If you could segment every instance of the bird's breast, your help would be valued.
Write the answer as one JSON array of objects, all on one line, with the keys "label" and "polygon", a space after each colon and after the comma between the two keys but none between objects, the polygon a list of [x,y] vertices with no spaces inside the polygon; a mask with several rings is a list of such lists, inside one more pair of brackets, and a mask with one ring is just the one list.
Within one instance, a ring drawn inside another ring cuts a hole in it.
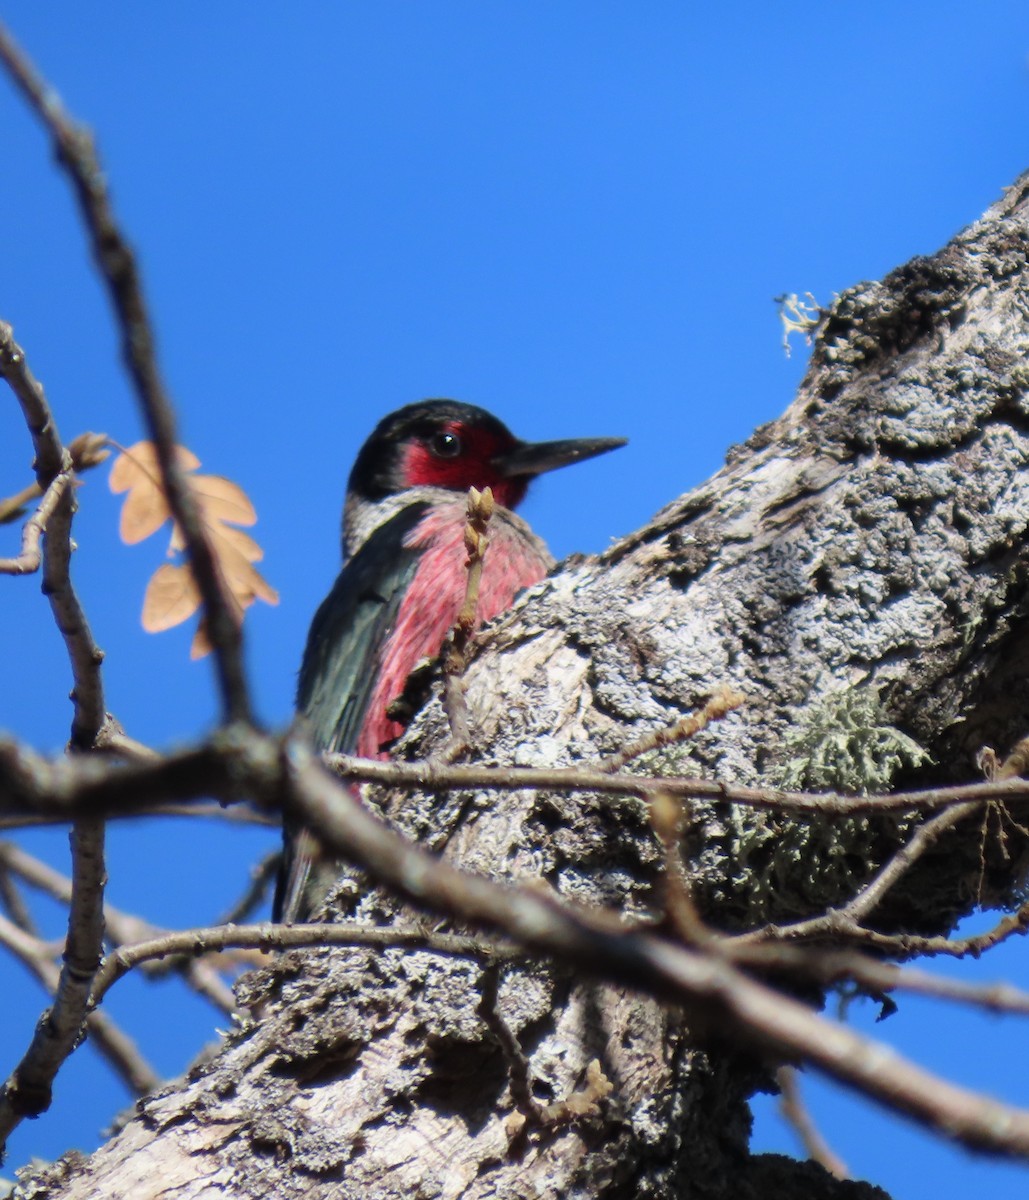
[{"label": "bird's breast", "polygon": [[[357,746],[357,754],[370,757],[381,755],[381,747],[401,734],[403,726],[386,718],[386,708],[401,693],[412,670],[421,659],[437,655],[463,604],[467,585],[467,553],[464,546],[465,502],[463,498],[433,506],[405,539],[405,547],[419,552],[419,564],[399,607],[394,628],[385,642],[377,682]],[[534,535],[525,522],[507,509],[497,508],[487,530],[489,543],[484,559],[477,608],[478,622],[488,621],[509,607],[519,591],[543,579],[554,563],[544,543]]]}]

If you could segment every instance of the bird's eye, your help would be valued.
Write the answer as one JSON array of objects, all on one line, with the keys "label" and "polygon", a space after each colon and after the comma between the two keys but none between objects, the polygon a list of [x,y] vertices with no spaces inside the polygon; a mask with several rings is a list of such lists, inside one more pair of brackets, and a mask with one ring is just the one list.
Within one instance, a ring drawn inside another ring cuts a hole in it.
[{"label": "bird's eye", "polygon": [[460,438],[452,432],[440,432],[433,435],[429,442],[429,448],[436,457],[450,459],[460,455],[462,448],[462,444]]}]

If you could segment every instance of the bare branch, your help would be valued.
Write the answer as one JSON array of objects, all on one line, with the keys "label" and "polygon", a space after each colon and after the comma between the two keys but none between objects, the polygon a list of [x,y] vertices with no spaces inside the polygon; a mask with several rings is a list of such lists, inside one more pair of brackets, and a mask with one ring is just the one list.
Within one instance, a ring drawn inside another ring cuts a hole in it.
[{"label": "bare branch", "polygon": [[74,707],[70,744],[73,749],[89,750],[102,726],[106,716],[100,668],[104,655],[95,642],[83,609],[70,579],[71,523],[76,503],[74,493],[69,489],[63,493],[49,521],[44,545],[43,566],[43,589],[47,596],[56,622],[65,642],[71,664],[74,683],[71,695]]},{"label": "bare branch", "polygon": [[[97,1049],[134,1095],[142,1095],[154,1089],[160,1082],[160,1077],[146,1061],[133,1040],[106,1013],[90,1013],[86,1020],[87,1029]],[[24,964],[51,995],[59,986],[60,972],[52,959],[57,950],[39,939],[25,933],[0,916],[0,942]]]},{"label": "bare branch", "polygon": [[[314,753],[295,741],[280,743],[259,734],[238,731],[158,763],[131,763],[115,768],[101,760],[54,763],[9,746],[0,748],[0,774],[15,805],[44,803],[70,811],[94,808],[131,809],[142,795],[225,794],[228,799],[247,789],[266,804],[282,801],[336,853],[368,869],[373,876],[420,905],[502,933],[530,948],[686,1005],[700,1028],[709,1019],[742,1041],[790,1060],[799,1058],[935,1128],[948,1130],[967,1144],[1004,1153],[1029,1154],[1029,1115],[954,1087],[816,1015],[802,1005],[754,981],[718,954],[677,947],[648,932],[628,931],[612,913],[590,914],[525,888],[510,888],[456,870],[395,835],[326,773]],[[515,786],[514,773],[424,764],[363,763],[345,759],[353,774],[432,787],[463,782]],[[1022,781],[912,794],[904,798],[904,808],[999,793],[1010,797],[1029,790]],[[520,787],[557,780],[567,786],[590,786],[599,779],[613,791],[617,777],[595,772],[588,782],[566,772],[535,772],[516,781]],[[297,933],[285,929],[266,942],[281,946]],[[104,964],[104,988],[114,974],[129,968]],[[620,785],[635,793],[641,784],[638,777],[624,777]],[[376,930],[375,936],[392,945],[397,941],[393,931]],[[670,780],[653,780],[642,790],[669,789]],[[341,926],[331,937],[347,942],[354,933]],[[165,943],[161,952],[181,953],[182,941]],[[332,940],[319,928],[318,940]],[[683,780],[685,790],[699,785]]]},{"label": "bare branch", "polygon": [[174,517],[184,535],[195,577],[204,600],[207,625],[214,648],[225,722],[252,720],[242,655],[242,631],[235,620],[189,484],[175,459],[176,423],[157,364],[155,342],[135,258],[116,221],[104,177],[90,132],[67,115],[55,90],[49,87],[4,27],[0,26],[0,62],[53,138],[57,158],[70,177],[90,237],[95,259],[119,319],[124,357],[158,455],[165,491]]},{"label": "bare branch", "polygon": [[912,968],[884,962],[850,950],[833,950],[822,948],[747,943],[740,939],[717,937],[707,943],[713,952],[738,966],[795,978],[809,978],[826,988],[850,980],[868,994],[879,995],[900,991],[972,1005],[994,1012],[1029,1016],[1029,994],[1008,984],[972,984]]},{"label": "bare branch", "polygon": [[[4,863],[0,868],[0,902],[14,924],[24,932],[32,936],[38,936],[38,928],[26,903],[20,887],[16,883],[8,866]],[[6,847],[10,843],[0,843],[0,847]]]},{"label": "bare branch", "polygon": [[686,715],[671,725],[648,732],[618,752],[603,759],[598,765],[601,770],[614,774],[629,763],[645,754],[692,737],[713,722],[719,720],[746,703],[746,696],[727,687],[721,687],[712,695],[699,712]]},{"label": "bare branch", "polygon": [[[73,892],[73,883],[69,877],[13,843],[0,841],[0,864],[7,871],[16,875],[31,886],[43,892],[59,903],[66,905],[71,903]],[[133,942],[155,937],[167,932],[138,917],[123,912],[118,908],[105,904],[104,909],[106,932],[115,943]]]},{"label": "bare branch", "polygon": [[70,472],[60,472],[49,484],[36,511],[23,527],[20,553],[16,557],[0,558],[0,574],[22,575],[34,573],[39,569],[41,561],[40,541],[48,521],[71,482],[73,477]]},{"label": "bare branch", "polygon": [[71,467],[70,456],[63,447],[42,386],[32,373],[21,348],[14,340],[12,326],[0,320],[0,373],[11,388],[20,404],[33,444],[37,482],[42,495],[56,475]]},{"label": "bare branch", "polygon": [[93,748],[96,751],[119,756],[132,761],[157,761],[162,756],[156,751],[126,734],[118,721],[108,714],[108,718],[96,737]]},{"label": "bare branch", "polygon": [[[254,795],[270,796],[269,807],[274,809],[282,738],[253,731],[215,738],[165,756],[115,766],[100,758],[51,760],[7,739],[0,738],[0,825],[12,826],[14,819],[29,818],[42,823],[101,813],[113,819],[142,815],[186,815],[209,811],[209,806],[188,806],[189,800],[234,803]],[[835,792],[811,793],[732,785],[698,777],[656,777],[606,773],[589,767],[532,768],[372,760],[339,755],[324,755],[324,761],[340,779],[431,791],[454,789],[516,790],[535,789],[634,796],[646,800],[657,792],[677,797],[719,800],[756,808],[805,814],[848,814],[943,809],[966,803],[1029,798],[1029,780],[1016,779],[884,794],[853,796]]]},{"label": "bare branch", "polygon": [[[248,794],[275,793],[281,739],[252,731],[229,738],[218,737],[163,757],[114,766],[100,758],[51,760],[7,739],[0,738],[0,828],[67,820],[79,815],[103,814],[113,819],[146,815],[192,815],[211,813],[233,820],[232,814],[205,802],[213,795],[225,803],[239,802]],[[342,779],[433,791],[482,788],[502,791],[539,789],[622,794],[648,799],[656,792],[678,797],[718,799],[763,809],[834,814],[923,810],[998,799],[1018,800],[1029,797],[1029,781],[982,782],[951,787],[869,796],[849,796],[834,792],[808,793],[735,786],[700,778],[609,775],[590,768],[502,768],[474,765],[447,765],[434,762],[386,762],[326,754],[324,761]],[[246,822],[269,823],[266,817],[247,813]],[[205,803],[190,806],[191,798]]]},{"label": "bare branch", "polygon": [[780,1089],[780,1111],[785,1119],[792,1125],[809,1157],[820,1164],[837,1179],[849,1179],[849,1168],[830,1147],[819,1130],[803,1102],[796,1067],[782,1066],[776,1072],[776,1080]]},{"label": "bare branch", "polygon": [[942,954],[957,957],[969,955],[976,957],[1016,934],[1024,936],[1029,929],[1029,900],[1014,912],[1006,915],[992,929],[980,934],[959,939],[933,938],[916,939],[915,952],[931,956]]},{"label": "bare branch", "polygon": [[[231,990],[209,965],[197,962],[191,957],[184,956],[176,960],[165,960],[151,960],[141,963],[142,969],[155,976],[177,972],[189,986],[221,1011],[230,1014],[237,1009]],[[0,841],[0,865],[3,869],[2,879],[12,872],[31,885],[42,890],[60,903],[70,904],[73,892],[72,881],[60,872],[11,843]],[[171,932],[134,915],[127,914],[112,906],[104,905],[104,918],[109,939],[116,947],[148,942],[158,942]]]},{"label": "bare branch", "polygon": [[[89,749],[106,718],[100,666],[103,656],[95,642],[70,578],[71,526],[76,504],[71,481],[71,455],[63,448],[41,385],[35,380],[9,326],[0,324],[0,371],[20,401],[36,452],[37,483],[45,490],[37,527],[47,529],[42,553],[44,590],[68,651],[74,683],[71,748]],[[53,1078],[83,1035],[89,994],[101,954],[103,937],[104,831],[100,819],[77,818],[71,835],[73,874],[64,962],[55,986],[53,1007],[42,1017],[22,1059],[0,1091],[0,1143],[25,1116],[35,1116],[49,1108]]]},{"label": "bare branch", "polygon": [[[72,696],[75,706],[70,744],[79,749],[88,748],[104,720],[103,694],[99,670],[102,654],[94,641],[83,611],[70,580],[71,524],[76,504],[73,491],[64,483],[46,515],[46,536],[43,555],[43,587],[68,650],[74,681]],[[34,377],[9,325],[0,321],[0,372],[19,401],[33,442],[38,483],[45,495],[59,476],[70,476],[71,456],[62,444],[41,384]],[[2,32],[0,28],[0,58],[3,50]]]},{"label": "bare branch", "polygon": [[0,501],[0,524],[11,523],[25,514],[25,507],[34,500],[43,495],[43,490],[37,482],[28,485],[19,492]]},{"label": "bare branch", "polygon": [[263,901],[280,868],[282,857],[282,850],[275,850],[264,857],[251,869],[249,885],[240,897],[216,923],[218,925],[232,925],[246,920]]},{"label": "bare branch", "polygon": [[518,953],[510,947],[485,941],[480,937],[438,933],[421,929],[401,929],[385,926],[366,927],[334,924],[307,924],[285,925],[269,922],[250,926],[220,926],[176,931],[148,941],[121,947],[105,959],[96,978],[91,1004],[95,1007],[117,981],[135,967],[170,956],[187,955],[199,956],[231,949],[253,949],[264,953],[320,946],[360,946],[405,947],[452,956],[482,958],[513,957]]},{"label": "bare branch", "polygon": [[72,835],[73,883],[63,964],[57,981],[53,1005],[40,1019],[31,1042],[21,1061],[0,1090],[0,1143],[26,1117],[36,1117],[50,1106],[52,1082],[63,1063],[81,1041],[92,984],[100,961],[104,929],[102,897],[105,878],[103,824],[95,819],[76,822]]},{"label": "bare branch", "polygon": [[662,846],[665,858],[664,883],[664,904],[667,915],[680,938],[688,945],[700,944],[712,936],[705,926],[694,902],[683,860],[683,839],[686,821],[681,800],[663,793],[656,793],[650,807],[651,824]]},{"label": "bare branch", "polygon": [[[67,447],[72,459],[72,467],[77,475],[105,460],[109,455],[106,435],[87,432],[77,436]],[[17,493],[0,501],[0,524],[8,523],[23,515],[25,506],[44,494],[44,489],[37,481],[27,486]]]},{"label": "bare branch", "polygon": [[845,1084],[969,1146],[1010,1155],[1029,1156],[1029,1113],[949,1083],[875,1042],[823,1018],[791,998],[752,980],[719,955],[693,951],[640,931],[625,932],[615,914],[587,912],[532,889],[506,886],[457,870],[396,835],[327,775],[312,752],[293,746],[288,760],[289,776],[284,785],[291,809],[333,852],[361,865],[380,881],[420,905],[498,931],[529,947],[596,974],[685,1004],[696,1028],[710,1027],[785,1061],[804,1060]]},{"label": "bare branch", "polygon": [[886,893],[927,849],[945,832],[979,809],[978,802],[964,801],[947,809],[916,828],[912,836],[867,885],[842,908],[830,911],[819,916],[784,926],[771,926],[739,936],[739,942],[767,940],[772,937],[793,940],[805,939],[826,935],[860,935],[863,931],[861,922],[875,907]]},{"label": "bare branch", "polygon": [[239,1012],[231,986],[220,976],[216,967],[208,963],[182,959],[182,964],[175,967],[176,971],[187,985],[197,994],[225,1015],[232,1015]]}]

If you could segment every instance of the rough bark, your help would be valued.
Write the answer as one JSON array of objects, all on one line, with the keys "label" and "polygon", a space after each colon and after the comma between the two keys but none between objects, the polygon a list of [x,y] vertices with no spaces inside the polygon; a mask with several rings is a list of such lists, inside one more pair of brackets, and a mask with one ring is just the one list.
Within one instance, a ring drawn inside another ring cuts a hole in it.
[{"label": "rough bark", "polygon": [[[679,715],[723,682],[745,691],[750,703],[687,745],[648,758],[647,771],[698,771],[745,784],[787,778],[819,787],[967,780],[984,741],[1005,748],[1026,732],[1029,487],[1029,177],[1022,178],[988,214],[938,253],[839,296],[820,330],[807,374],[789,411],[730,452],[725,469],[600,558],[572,560],[492,627],[467,676],[469,700],[481,761],[535,765],[585,761]],[[139,1114],[91,1158],[62,1160],[25,1189],[30,1197],[436,1197],[868,1197],[880,1193],[776,1156],[748,1156],[748,1094],[768,1082],[768,1063],[692,1035],[685,1019],[653,1000],[567,973],[559,963],[504,968],[498,1007],[529,1059],[535,1092],[544,1103],[571,1095],[596,1057],[615,1089],[594,1116],[511,1140],[503,1122],[513,1109],[507,1064],[480,1013],[481,966],[418,951],[297,951],[243,981],[241,998],[254,1014],[209,1062],[139,1107]],[[638,916],[654,913],[661,857],[640,802],[548,793],[375,796],[398,827],[466,868],[496,877],[543,881],[563,896]],[[694,805],[686,840],[688,864],[711,923],[736,928],[816,913],[845,898],[904,838],[904,821],[800,822],[712,804]],[[1022,877],[1026,843],[1013,825],[1003,846],[971,829],[949,840],[874,915],[882,929],[942,933],[977,900],[1003,904]],[[418,918],[349,872],[331,904],[339,919],[406,923]],[[400,752],[425,755],[446,736],[436,699],[421,713]],[[693,411],[655,416],[688,427],[704,419],[702,397]]]}]

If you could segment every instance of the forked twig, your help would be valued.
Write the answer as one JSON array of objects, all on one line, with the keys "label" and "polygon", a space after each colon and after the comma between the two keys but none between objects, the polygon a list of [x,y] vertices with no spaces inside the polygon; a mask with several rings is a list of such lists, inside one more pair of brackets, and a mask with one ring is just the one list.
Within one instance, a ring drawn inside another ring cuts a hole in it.
[{"label": "forked twig", "polygon": [[[64,476],[70,482],[71,456],[62,444],[42,387],[32,374],[9,326],[0,322],[0,372],[18,399],[31,435],[36,456],[37,481],[44,492],[46,534],[42,549],[43,589],[68,652],[74,683],[70,749],[89,750],[106,721],[100,664],[103,660],[70,577],[71,528],[75,507],[74,491],[65,483],[48,503],[54,481]],[[18,1065],[0,1089],[0,1144],[25,1116],[35,1116],[49,1107],[52,1082],[61,1066],[80,1041],[85,1025],[88,998],[102,949],[103,935],[104,831],[101,817],[77,817],[72,830],[72,887],[64,961],[54,988],[54,1005],[40,1018],[30,1044]],[[0,56],[4,45],[0,29]]]},{"label": "forked twig", "polygon": [[43,494],[43,498],[36,510],[23,527],[20,553],[16,556],[0,559],[0,574],[22,575],[34,573],[39,570],[42,558],[41,539],[48,522],[67,488],[71,485],[74,476],[69,472],[60,472],[50,483]]}]

